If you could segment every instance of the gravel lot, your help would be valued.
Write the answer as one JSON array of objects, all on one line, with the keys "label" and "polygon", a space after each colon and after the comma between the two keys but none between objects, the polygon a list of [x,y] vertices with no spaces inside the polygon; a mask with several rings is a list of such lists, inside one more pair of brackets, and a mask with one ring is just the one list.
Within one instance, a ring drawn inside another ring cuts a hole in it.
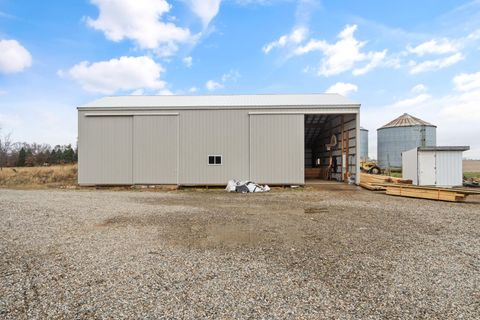
[{"label": "gravel lot", "polygon": [[0,190],[0,319],[27,319],[66,318],[70,319],[103,318],[189,319],[210,318],[320,319],[325,318],[360,319],[409,318],[480,319],[480,199],[472,197],[469,203],[448,203],[392,197],[342,185],[332,185],[322,189],[290,190],[276,189],[267,194],[227,194],[220,190],[192,190],[145,192],[134,191],[52,190]]}]

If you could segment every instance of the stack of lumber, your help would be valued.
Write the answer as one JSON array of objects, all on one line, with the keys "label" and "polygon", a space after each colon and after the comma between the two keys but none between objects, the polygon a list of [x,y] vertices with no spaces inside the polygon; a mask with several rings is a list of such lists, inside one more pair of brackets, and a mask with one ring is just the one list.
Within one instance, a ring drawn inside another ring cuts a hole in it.
[{"label": "stack of lumber", "polygon": [[378,191],[384,191],[388,195],[427,199],[453,202],[464,201],[468,195],[476,194],[480,194],[480,191],[463,188],[444,188],[420,186],[416,186],[412,185],[412,181],[394,177],[361,173],[360,180],[360,186],[369,190]]},{"label": "stack of lumber", "polygon": [[461,188],[445,188],[429,187],[408,185],[394,184],[382,184],[382,187],[385,187],[386,191],[386,194],[391,195],[408,197],[417,198],[437,200],[455,202],[460,201],[464,201],[468,195],[475,194],[480,194],[480,191]]},{"label": "stack of lumber", "polygon": [[370,174],[364,173],[360,173],[360,186],[366,189],[374,191],[381,191],[387,189],[382,185],[386,183],[401,184],[412,184],[412,181],[394,177],[388,176]]}]

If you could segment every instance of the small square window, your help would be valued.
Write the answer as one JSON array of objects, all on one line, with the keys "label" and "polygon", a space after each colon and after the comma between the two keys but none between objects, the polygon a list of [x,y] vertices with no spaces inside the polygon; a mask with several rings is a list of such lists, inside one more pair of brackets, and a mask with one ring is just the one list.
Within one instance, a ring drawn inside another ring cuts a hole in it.
[{"label": "small square window", "polygon": [[208,158],[208,164],[211,165],[222,165],[222,156],[220,155],[209,155]]}]

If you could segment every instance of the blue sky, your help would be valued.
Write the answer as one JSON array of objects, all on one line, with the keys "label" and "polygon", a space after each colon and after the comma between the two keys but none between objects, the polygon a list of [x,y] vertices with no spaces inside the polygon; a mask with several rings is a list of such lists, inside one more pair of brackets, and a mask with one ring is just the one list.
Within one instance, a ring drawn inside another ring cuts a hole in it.
[{"label": "blue sky", "polygon": [[421,1],[370,1],[208,0],[85,0],[59,1],[0,0],[0,125],[3,133],[11,132],[14,140],[55,144],[75,143],[77,132],[76,107],[105,95],[156,94],[296,93],[331,92],[342,93],[362,104],[361,124],[370,131],[370,156],[376,156],[376,129],[406,111],[436,125],[438,145],[470,145],[471,149],[465,156],[480,159],[480,1],[425,0]]}]

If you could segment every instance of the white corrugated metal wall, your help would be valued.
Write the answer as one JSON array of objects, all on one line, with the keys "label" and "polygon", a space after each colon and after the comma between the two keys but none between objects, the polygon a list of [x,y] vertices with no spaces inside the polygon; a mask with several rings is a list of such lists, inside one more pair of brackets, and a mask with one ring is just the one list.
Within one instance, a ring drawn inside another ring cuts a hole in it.
[{"label": "white corrugated metal wall", "polygon": [[456,151],[436,151],[436,182],[438,186],[460,186],[463,184],[462,161],[462,152]]},{"label": "white corrugated metal wall", "polygon": [[178,184],[178,143],[179,119],[178,115],[148,115],[144,116],[133,116],[133,184]]},{"label": "white corrugated metal wall", "polygon": [[304,184],[304,114],[250,114],[250,180],[261,183],[280,184]]},{"label": "white corrugated metal wall", "polygon": [[132,117],[128,116],[111,116],[107,117],[97,117],[81,118],[79,122],[79,141],[78,145],[79,153],[79,163],[78,176],[79,184],[133,184],[132,163],[132,143],[133,133],[132,129],[133,125]]}]

